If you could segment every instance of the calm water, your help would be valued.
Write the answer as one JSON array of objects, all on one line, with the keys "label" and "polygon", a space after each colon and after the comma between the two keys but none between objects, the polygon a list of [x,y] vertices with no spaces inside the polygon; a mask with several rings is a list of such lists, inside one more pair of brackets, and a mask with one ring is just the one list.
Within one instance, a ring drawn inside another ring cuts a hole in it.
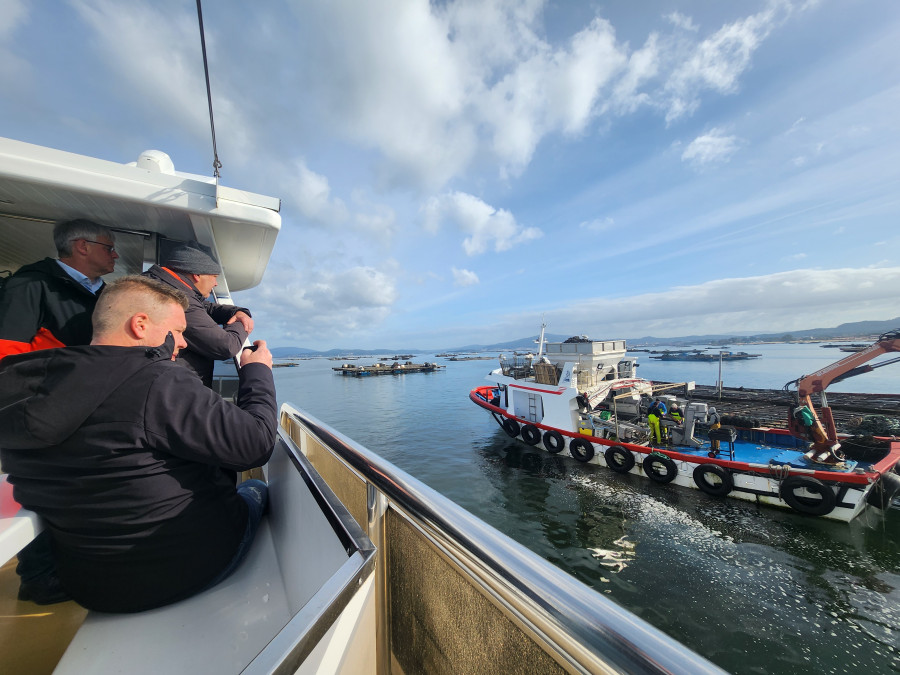
[{"label": "calm water", "polygon": [[[848,526],[731,500],[717,501],[697,491],[653,484],[536,450],[508,438],[492,419],[468,400],[468,390],[482,383],[497,361],[450,362],[420,353],[414,361],[432,360],[448,365],[442,372],[356,379],[331,373],[340,363],[321,359],[301,361],[299,367],[275,369],[279,402],[292,402],[379,454],[529,548],[732,673],[900,673],[900,509],[893,508],[886,519],[859,519]],[[766,356],[753,362],[725,364],[724,381],[730,386],[775,387],[842,357],[840,351],[813,346],[767,345],[744,350]],[[640,354],[641,374],[646,378],[714,384],[719,364],[661,363]],[[842,383],[843,390],[898,393],[899,364]]]}]

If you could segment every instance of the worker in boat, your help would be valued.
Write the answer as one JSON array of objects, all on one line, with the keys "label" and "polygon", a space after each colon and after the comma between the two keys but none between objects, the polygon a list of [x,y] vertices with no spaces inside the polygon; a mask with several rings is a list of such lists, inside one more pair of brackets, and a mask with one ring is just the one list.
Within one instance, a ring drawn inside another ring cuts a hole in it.
[{"label": "worker in boat", "polygon": [[183,292],[188,296],[190,304],[186,312],[188,326],[184,336],[189,346],[179,355],[179,362],[189,367],[199,375],[206,386],[211,387],[215,360],[227,359],[236,355],[253,329],[253,320],[248,309],[231,305],[222,305],[206,300],[218,284],[217,280],[221,270],[219,264],[195,242],[176,246],[164,258],[161,265],[155,265],[145,272],[145,276],[157,280]]},{"label": "worker in boat", "polygon": [[[101,277],[114,271],[118,255],[115,249],[115,234],[108,228],[85,218],[58,222],[53,229],[53,239],[58,257],[45,259],[23,266],[6,281],[0,294],[0,365],[6,356],[50,348],[90,344],[92,335],[91,316],[96,302],[105,285]],[[18,553],[17,573],[20,577],[19,599],[47,604],[67,599],[59,585],[48,534],[42,533]]]},{"label": "worker in boat", "polygon": [[683,417],[682,412],[677,402],[673,402],[671,409],[669,412],[669,418],[676,422],[680,426],[683,422]]},{"label": "worker in boat", "polygon": [[142,276],[126,276],[110,284],[99,301],[93,317],[94,335],[91,345],[47,350],[7,357],[0,367],[0,457],[17,502],[38,514],[50,535],[62,589],[85,608],[107,612],[135,612],[169,604],[211,587],[230,574],[248,552],[267,501],[266,483],[248,480],[236,488],[230,473],[265,464],[273,450],[277,421],[271,354],[261,340],[241,354],[239,395],[235,406],[204,386],[192,372],[172,361],[185,343],[187,297],[177,290]]},{"label": "worker in boat", "polygon": [[115,236],[109,228],[84,218],[57,223],[52,231],[58,258],[48,258],[23,266],[7,280],[0,295],[0,357],[46,348],[88,344],[91,339],[91,314],[104,284],[102,276],[113,272],[118,255],[115,249]]},{"label": "worker in boat", "polygon": [[[720,416],[717,412],[715,407],[710,407],[707,416],[707,422],[710,431],[718,429],[721,427],[721,420]],[[718,453],[720,449],[720,442],[717,438],[710,441],[711,447],[711,453]]]},{"label": "worker in boat", "polygon": [[661,441],[660,419],[665,416],[667,412],[667,408],[665,404],[661,399],[657,397],[648,410],[647,415],[648,423],[651,429],[651,433],[659,445]]}]

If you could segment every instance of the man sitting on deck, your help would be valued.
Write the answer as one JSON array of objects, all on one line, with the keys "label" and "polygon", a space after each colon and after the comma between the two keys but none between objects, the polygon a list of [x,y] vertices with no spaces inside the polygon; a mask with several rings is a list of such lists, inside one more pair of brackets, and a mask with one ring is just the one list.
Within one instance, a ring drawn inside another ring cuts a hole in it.
[{"label": "man sitting on deck", "polygon": [[272,453],[276,427],[276,408],[271,355],[262,341],[242,353],[237,406],[225,401],[173,360],[184,341],[186,299],[182,293],[144,277],[130,275],[110,284],[100,299],[93,317],[94,337],[90,346],[60,348],[7,357],[0,368],[0,459],[14,487],[14,497],[21,505],[38,513],[50,533],[62,587],[86,608],[109,612],[136,612],[181,600],[221,581],[238,566],[253,540],[267,498],[266,485],[260,481],[247,481],[235,489],[232,472],[263,465]]}]

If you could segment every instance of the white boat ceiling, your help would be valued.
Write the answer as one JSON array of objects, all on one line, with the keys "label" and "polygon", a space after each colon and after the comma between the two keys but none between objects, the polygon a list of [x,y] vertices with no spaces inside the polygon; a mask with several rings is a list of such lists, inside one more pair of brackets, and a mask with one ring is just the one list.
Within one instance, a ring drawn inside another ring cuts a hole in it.
[{"label": "white boat ceiling", "polygon": [[0,138],[0,265],[0,270],[15,271],[20,265],[56,254],[52,241],[52,227],[55,222],[75,218],[90,218],[117,231],[116,247],[121,257],[115,274],[138,273],[146,261],[154,262],[158,236],[181,241],[197,241],[214,249],[221,263],[229,292],[255,287],[261,280],[281,225],[279,199],[215,185],[215,179],[175,172],[169,157],[158,151],[144,152],[136,163],[122,164]]}]

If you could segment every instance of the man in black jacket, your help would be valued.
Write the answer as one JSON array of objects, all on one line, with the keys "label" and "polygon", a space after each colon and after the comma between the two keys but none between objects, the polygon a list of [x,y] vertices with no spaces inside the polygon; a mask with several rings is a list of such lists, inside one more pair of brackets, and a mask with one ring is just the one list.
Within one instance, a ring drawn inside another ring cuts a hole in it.
[{"label": "man in black jacket", "polygon": [[168,253],[160,265],[155,265],[145,272],[145,276],[162,282],[186,294],[190,304],[186,311],[187,327],[184,336],[188,346],[180,353],[179,361],[196,372],[207,387],[211,386],[215,360],[227,359],[237,354],[253,327],[253,322],[249,309],[209,302],[207,298],[218,284],[217,278],[221,271],[219,264],[196,244],[181,244]]},{"label": "man in black jacket", "polygon": [[[109,228],[84,218],[57,223],[52,232],[59,259],[48,258],[22,267],[4,284],[0,297],[0,362],[8,355],[71,345],[86,345],[92,340],[91,315],[98,297],[104,286],[103,275],[113,272],[118,255],[115,250],[115,235]],[[46,604],[65,600],[67,596],[59,587],[47,536],[42,534],[19,553],[17,571],[22,580],[18,598]]]},{"label": "man in black jacket", "polygon": [[91,339],[91,314],[104,284],[101,277],[114,271],[115,261],[119,257],[115,250],[115,236],[108,228],[88,220],[79,219],[59,223],[54,227],[53,236],[59,259],[48,258],[22,267],[6,282],[0,295],[0,359],[11,354],[26,352],[44,348],[88,344]]},{"label": "man in black jacket", "polygon": [[99,301],[94,316],[94,337],[91,345],[38,351],[9,357],[0,364],[0,460],[12,484],[16,501],[39,514],[51,536],[60,580],[67,593],[86,608],[111,612],[139,611],[181,600],[218,582],[238,565],[253,539],[265,501],[265,484],[254,480],[235,488],[231,472],[263,465],[272,452],[276,428],[276,408],[271,356],[262,341],[242,353],[237,406],[208,390],[192,372],[172,362],[184,342],[186,297],[168,287],[138,275],[111,283]]}]

